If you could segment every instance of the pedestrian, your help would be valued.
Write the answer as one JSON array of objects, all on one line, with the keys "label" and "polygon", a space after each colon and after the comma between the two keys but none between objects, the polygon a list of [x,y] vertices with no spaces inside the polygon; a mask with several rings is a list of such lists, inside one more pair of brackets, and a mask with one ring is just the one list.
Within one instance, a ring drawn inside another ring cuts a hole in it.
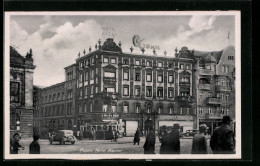
[{"label": "pedestrian", "polygon": [[164,127],[163,125],[162,130],[160,141],[161,143],[160,152],[158,153],[163,154],[167,154],[168,152],[168,150],[167,137],[168,133],[165,125]]},{"label": "pedestrian", "polygon": [[134,146],[137,142],[139,146],[140,139],[140,135],[139,128],[137,128],[136,133],[135,132],[133,143],[134,141]]},{"label": "pedestrian", "polygon": [[174,124],[171,132],[168,134],[167,139],[168,148],[169,148],[167,153],[172,154],[180,154],[180,128],[179,124]]},{"label": "pedestrian", "polygon": [[117,142],[117,136],[118,138],[117,133],[117,132],[114,128],[113,133],[113,141]]},{"label": "pedestrian", "polygon": [[39,138],[39,136],[40,135],[37,134],[33,135],[33,142],[30,144],[29,149],[29,154],[40,154],[40,146],[38,142]]},{"label": "pedestrian", "polygon": [[234,153],[235,145],[234,133],[230,126],[231,120],[230,116],[226,115],[224,115],[222,120],[222,124],[221,126],[216,128],[213,133],[210,140],[210,146],[213,152],[213,154],[232,154]]},{"label": "pedestrian", "polygon": [[96,132],[94,128],[92,126],[91,136],[92,134],[92,140],[96,140]]},{"label": "pedestrian", "polygon": [[201,124],[199,127],[199,133],[194,136],[192,144],[192,152],[190,153],[195,154],[207,154],[207,143],[205,135],[207,126],[205,124]]},{"label": "pedestrian", "polygon": [[147,133],[145,144],[143,146],[144,150],[144,154],[155,154],[155,142],[156,140],[155,135],[153,131],[153,128],[151,127],[149,127],[148,134]]},{"label": "pedestrian", "polygon": [[19,143],[20,139],[21,139],[21,135],[19,133],[15,133],[13,136],[13,138],[10,143],[10,153],[13,154],[18,154],[18,150],[24,150],[24,146],[23,148]]}]

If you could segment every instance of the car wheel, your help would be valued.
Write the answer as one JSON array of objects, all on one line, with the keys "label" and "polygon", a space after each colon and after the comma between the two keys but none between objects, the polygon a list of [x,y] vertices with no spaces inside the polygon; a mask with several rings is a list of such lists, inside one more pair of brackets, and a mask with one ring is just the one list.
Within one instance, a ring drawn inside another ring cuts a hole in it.
[{"label": "car wheel", "polygon": [[72,141],[71,144],[75,144],[75,141]]},{"label": "car wheel", "polygon": [[64,139],[63,141],[62,139],[60,142],[61,145],[64,145],[65,143]]}]

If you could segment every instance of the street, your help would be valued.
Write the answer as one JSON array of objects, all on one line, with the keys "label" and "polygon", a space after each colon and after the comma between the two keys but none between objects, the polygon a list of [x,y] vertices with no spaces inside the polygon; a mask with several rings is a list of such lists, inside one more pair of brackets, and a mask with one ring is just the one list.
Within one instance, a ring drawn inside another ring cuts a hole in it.
[{"label": "street", "polygon": [[[122,138],[119,138],[117,142],[111,142],[111,140],[87,140],[89,139],[81,140],[77,140],[77,142],[73,145],[67,141],[65,145],[60,145],[59,142],[54,142],[51,146],[47,139],[43,139],[39,140],[39,143],[41,147],[41,154],[80,154],[78,153],[94,154],[143,154],[143,145],[145,141],[145,137],[141,137],[140,144],[141,145],[133,145],[133,137],[126,137]],[[192,138],[182,138],[181,140],[180,138],[181,146],[181,154],[190,154],[191,152],[192,142]],[[20,142],[21,145],[25,147],[25,150],[20,150],[19,153],[22,154],[28,154],[29,152],[29,146],[32,141],[31,139],[22,139]],[[155,154],[159,154],[160,147],[161,143],[159,141],[157,136],[155,148]],[[213,152],[210,150],[209,143],[209,139],[207,139],[208,144],[208,153],[210,154]]]}]

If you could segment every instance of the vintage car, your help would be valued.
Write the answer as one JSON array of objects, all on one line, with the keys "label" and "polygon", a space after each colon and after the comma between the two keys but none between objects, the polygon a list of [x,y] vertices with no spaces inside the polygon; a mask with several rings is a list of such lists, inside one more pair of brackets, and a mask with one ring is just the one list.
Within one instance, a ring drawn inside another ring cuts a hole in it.
[{"label": "vintage car", "polygon": [[71,130],[58,130],[58,131],[53,133],[50,137],[49,140],[50,144],[52,144],[54,142],[58,142],[62,145],[63,145],[67,142],[71,142],[69,143],[73,144],[75,143],[77,139],[76,138],[73,134],[73,131]]},{"label": "vintage car", "polygon": [[187,137],[194,137],[198,132],[199,131],[195,129],[193,130],[188,130],[184,133],[182,133],[182,136]]}]

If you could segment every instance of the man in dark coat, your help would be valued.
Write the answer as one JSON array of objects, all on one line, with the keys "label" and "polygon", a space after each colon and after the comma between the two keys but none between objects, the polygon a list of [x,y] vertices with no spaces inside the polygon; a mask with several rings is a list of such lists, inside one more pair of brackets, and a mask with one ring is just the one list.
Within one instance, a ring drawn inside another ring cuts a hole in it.
[{"label": "man in dark coat", "polygon": [[13,139],[10,140],[10,153],[13,154],[18,154],[18,150],[22,149],[23,150],[24,150],[24,146],[23,148],[19,143],[19,139],[20,141],[21,137],[19,133],[15,133],[13,136]]},{"label": "man in dark coat", "polygon": [[230,116],[226,115],[227,116],[223,116],[222,124],[223,125],[215,129],[211,137],[210,142],[210,146],[214,154],[232,154],[234,153],[235,145],[234,133],[232,129],[230,127],[231,120]]},{"label": "man in dark coat", "polygon": [[39,136],[40,135],[36,134],[34,135],[33,136],[33,142],[30,144],[29,149],[29,154],[40,154],[40,146],[38,142]]},{"label": "man in dark coat", "polygon": [[207,126],[205,124],[201,124],[199,127],[199,133],[194,136],[192,144],[192,154],[207,154],[207,142],[205,136]]},{"label": "man in dark coat", "polygon": [[167,154],[168,152],[168,146],[167,137],[168,133],[165,125],[164,127],[163,125],[162,130],[162,134],[160,139],[161,145],[160,150],[160,154]]},{"label": "man in dark coat", "polygon": [[167,137],[168,147],[169,148],[168,151],[169,154],[180,154],[180,134],[179,130],[180,128],[179,124],[174,124],[172,131],[169,133]]},{"label": "man in dark coat", "polygon": [[154,128],[150,127],[147,135],[146,138],[145,144],[143,146],[144,150],[144,154],[155,154],[155,142],[156,140],[155,135],[153,131],[153,129]]},{"label": "man in dark coat", "polygon": [[134,141],[133,141],[135,146],[136,143],[138,143],[139,146],[140,138],[140,133],[138,127],[134,136]]}]

